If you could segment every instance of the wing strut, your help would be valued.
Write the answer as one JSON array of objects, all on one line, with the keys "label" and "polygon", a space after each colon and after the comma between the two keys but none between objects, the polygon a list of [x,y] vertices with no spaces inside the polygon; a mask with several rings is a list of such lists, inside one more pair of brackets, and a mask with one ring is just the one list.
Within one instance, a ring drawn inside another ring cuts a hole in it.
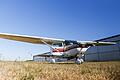
[{"label": "wing strut", "polygon": [[[53,47],[43,40],[41,40],[41,41],[52,49],[55,49]],[[56,49],[58,53],[59,52],[62,53],[60,51]]]},{"label": "wing strut", "polygon": [[41,41],[52,49],[55,49],[53,47],[43,40],[41,40]]}]

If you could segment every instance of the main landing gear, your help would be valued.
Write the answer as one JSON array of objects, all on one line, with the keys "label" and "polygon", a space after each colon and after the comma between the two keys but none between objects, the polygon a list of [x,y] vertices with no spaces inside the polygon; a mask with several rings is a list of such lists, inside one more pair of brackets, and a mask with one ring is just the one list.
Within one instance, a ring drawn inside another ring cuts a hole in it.
[{"label": "main landing gear", "polygon": [[[77,58],[75,62],[77,64],[81,64],[85,61],[81,58]],[[56,63],[55,59],[54,58],[50,59],[49,63],[50,62],[51,63]]]},{"label": "main landing gear", "polygon": [[77,58],[75,62],[75,63],[80,64],[81,64],[85,61],[81,58],[82,59]]}]

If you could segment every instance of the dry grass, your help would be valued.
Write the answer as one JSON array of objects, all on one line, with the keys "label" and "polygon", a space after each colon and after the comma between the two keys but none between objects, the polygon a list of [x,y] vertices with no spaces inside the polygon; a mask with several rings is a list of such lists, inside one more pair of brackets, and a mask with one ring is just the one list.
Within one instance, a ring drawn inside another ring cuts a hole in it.
[{"label": "dry grass", "polygon": [[80,65],[69,63],[70,64],[65,63],[61,63],[53,64],[46,63],[30,62],[0,62],[0,80],[120,80],[120,61],[116,62],[86,62]]}]

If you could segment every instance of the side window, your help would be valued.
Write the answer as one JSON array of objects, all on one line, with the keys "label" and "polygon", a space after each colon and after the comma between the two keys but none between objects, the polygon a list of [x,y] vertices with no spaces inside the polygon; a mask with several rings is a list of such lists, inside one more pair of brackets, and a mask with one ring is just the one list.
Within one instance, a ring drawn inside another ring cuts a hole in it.
[{"label": "side window", "polygon": [[52,46],[55,47],[62,47],[64,45],[61,43],[53,43]]},{"label": "side window", "polygon": [[66,40],[64,44],[67,46],[68,45],[78,44],[77,43],[76,41],[71,41],[67,40],[69,41]]}]

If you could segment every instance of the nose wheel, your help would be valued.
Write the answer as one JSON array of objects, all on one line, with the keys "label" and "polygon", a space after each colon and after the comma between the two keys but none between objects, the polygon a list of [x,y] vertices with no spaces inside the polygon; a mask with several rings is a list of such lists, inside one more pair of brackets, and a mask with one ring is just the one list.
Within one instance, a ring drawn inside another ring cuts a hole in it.
[{"label": "nose wheel", "polygon": [[56,62],[55,59],[51,59],[50,62],[51,63],[55,63]]}]

